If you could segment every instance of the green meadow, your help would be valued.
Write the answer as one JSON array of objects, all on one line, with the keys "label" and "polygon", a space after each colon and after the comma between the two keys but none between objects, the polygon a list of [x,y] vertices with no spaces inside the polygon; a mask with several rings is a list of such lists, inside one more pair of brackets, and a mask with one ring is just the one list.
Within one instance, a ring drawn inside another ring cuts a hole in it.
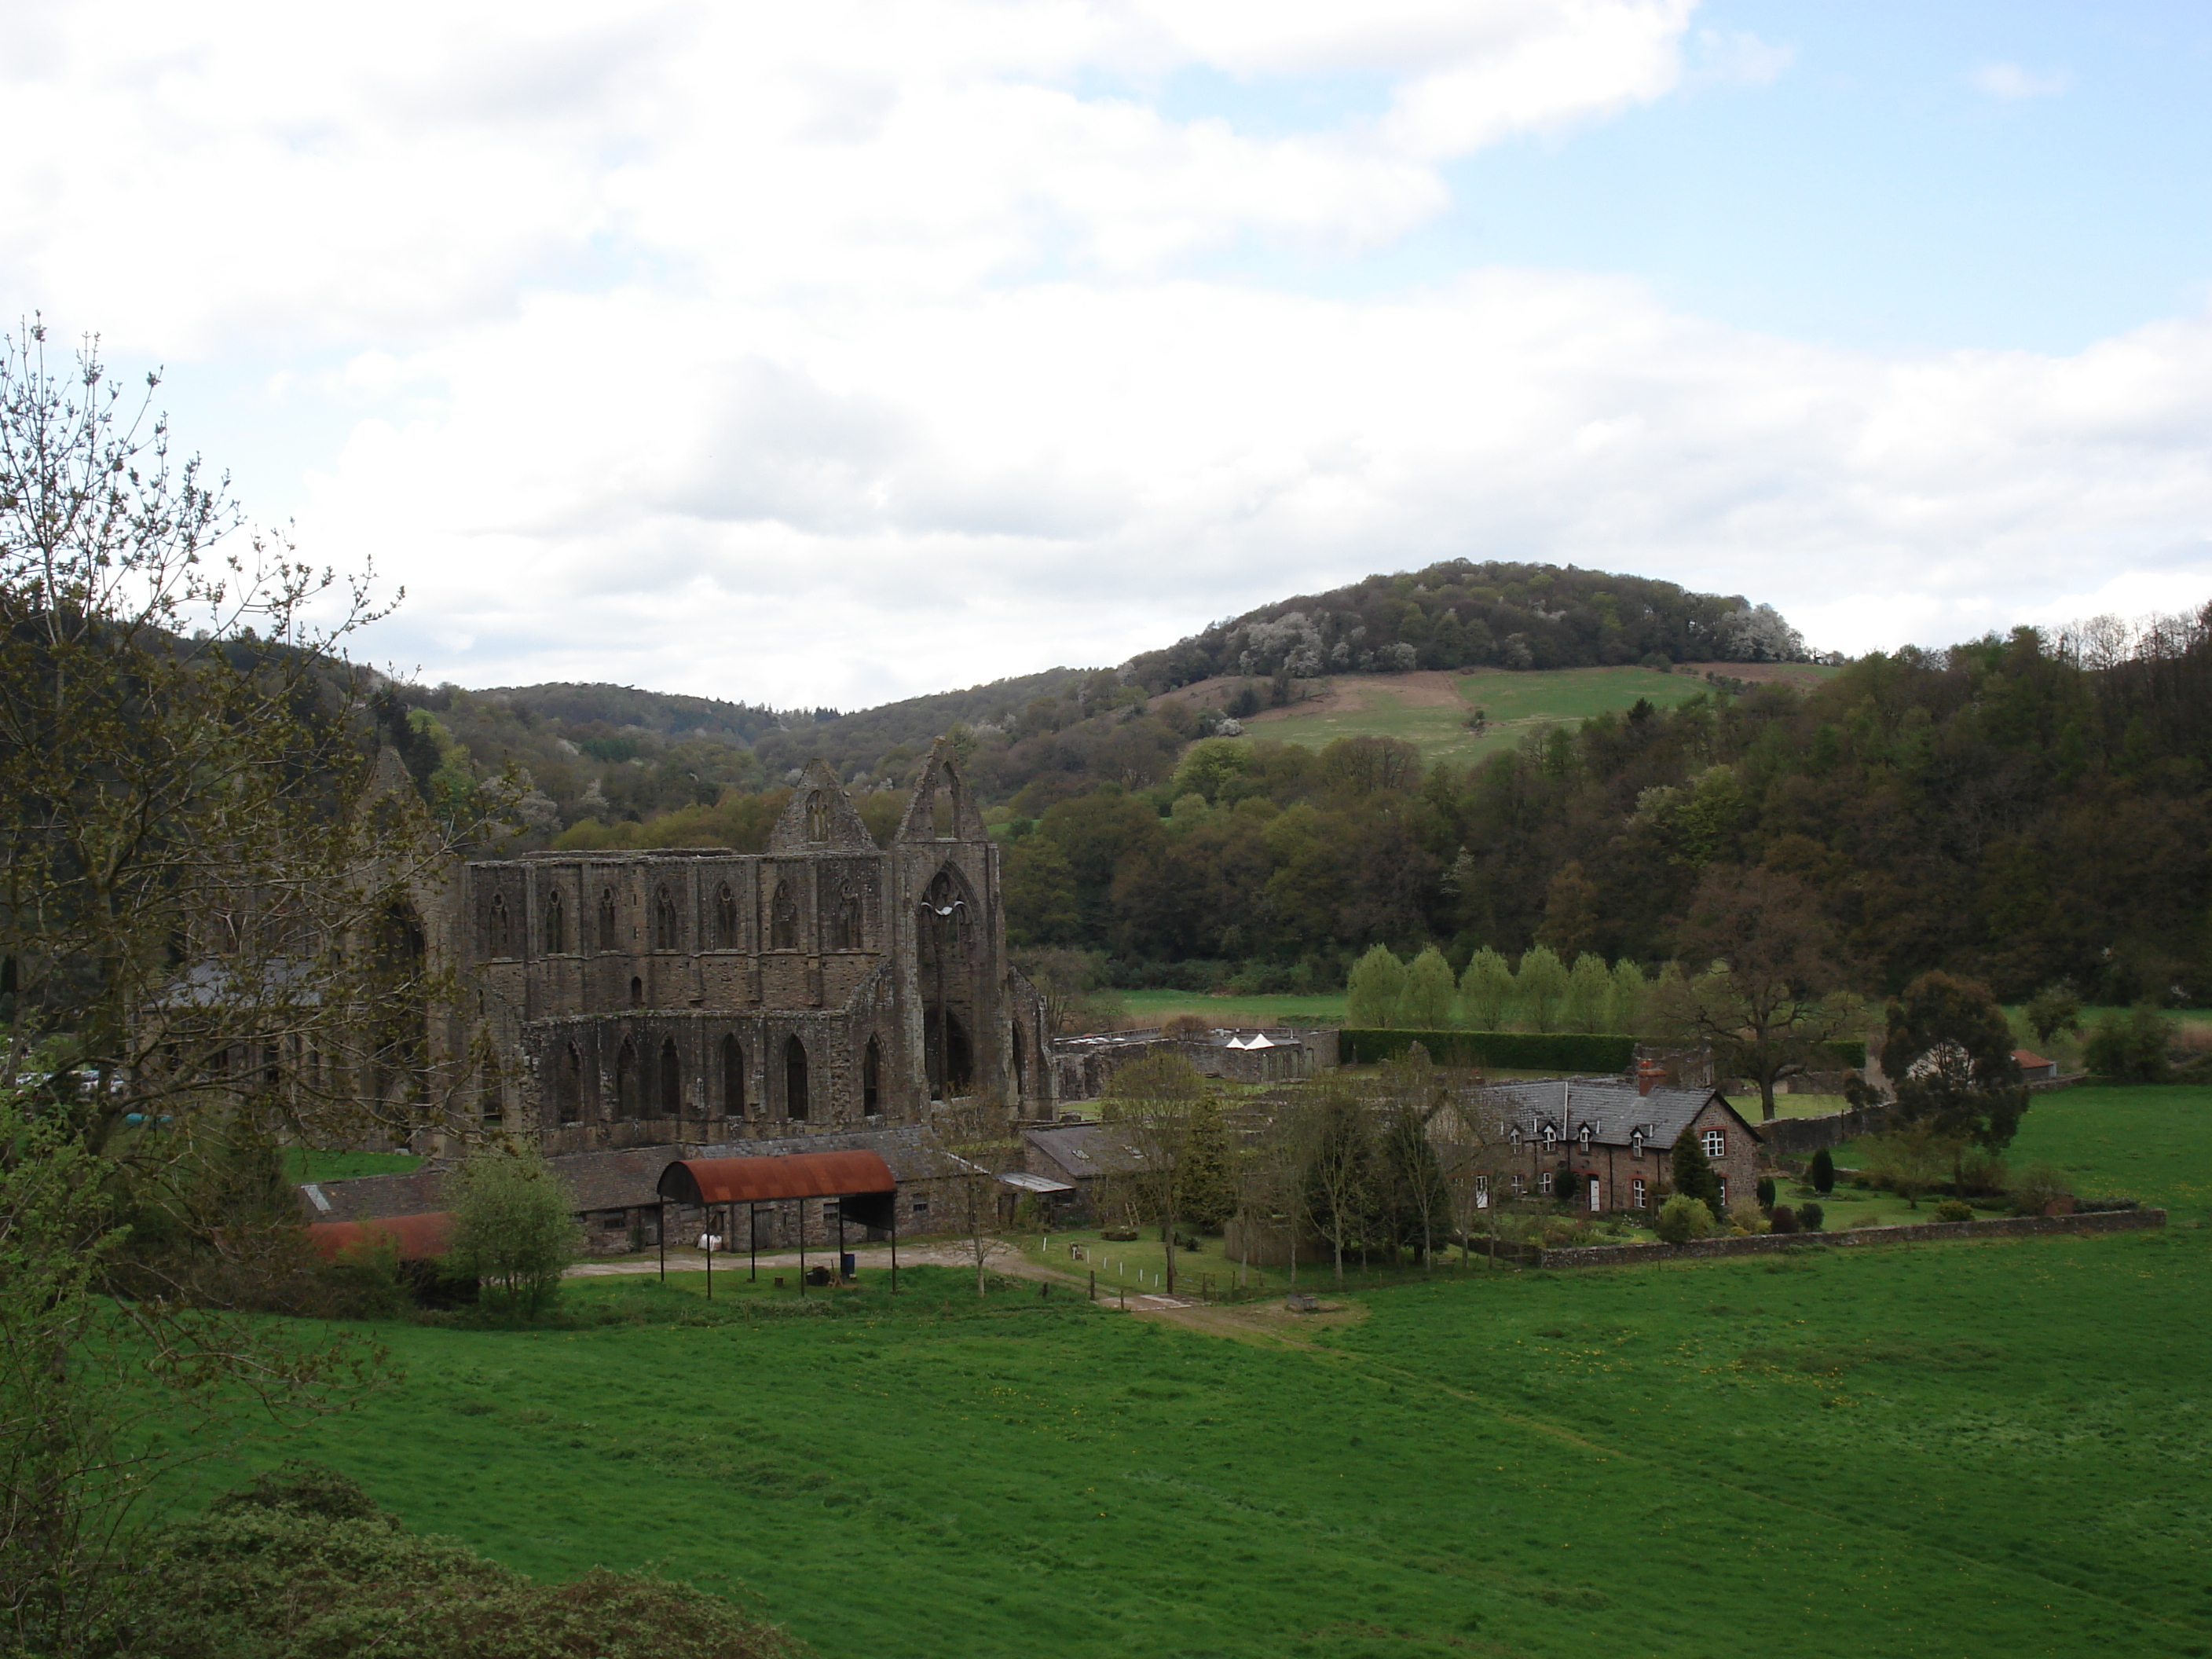
[{"label": "green meadow", "polygon": [[[562,1579],[598,1563],[744,1586],[827,1656],[1381,1656],[2212,1654],[2212,1583],[2205,1571],[2212,1389],[2212,1235],[2194,1216],[2161,1233],[1806,1251],[1781,1258],[1535,1273],[1439,1271],[1433,1282],[1346,1289],[1334,1312],[1303,1322],[1271,1304],[1150,1318],[1006,1279],[978,1303],[971,1274],[939,1267],[809,1299],[719,1273],[711,1308],[700,1276],[571,1281],[562,1328],[384,1327],[394,1379],[355,1409],[264,1450],[337,1463],[416,1528],[454,1535],[528,1573]],[[2177,1200],[2201,1194],[2212,1141],[2212,1090],[2080,1090],[2037,1101],[2021,1153],[2081,1160],[2085,1186]]]},{"label": "green meadow", "polygon": [[[1358,708],[1337,708],[1268,715],[1247,727],[1253,736],[1318,747],[1343,736],[1376,735],[1401,738],[1419,747],[1425,762],[1468,765],[1516,744],[1527,735],[1556,725],[1571,725],[1604,712],[1626,710],[1640,698],[1668,708],[1710,689],[1698,674],[1663,672],[1639,666],[1544,671],[1484,671],[1449,678],[1459,702],[1440,705],[1420,692],[1395,689],[1388,678],[1361,678],[1358,683]],[[1468,715],[1482,708],[1487,723],[1480,736],[1467,726]]]}]

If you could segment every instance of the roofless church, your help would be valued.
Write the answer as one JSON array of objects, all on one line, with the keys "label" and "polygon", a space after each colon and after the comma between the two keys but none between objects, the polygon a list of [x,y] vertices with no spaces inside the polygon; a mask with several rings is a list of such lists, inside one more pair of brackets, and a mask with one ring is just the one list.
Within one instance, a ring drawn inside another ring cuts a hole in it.
[{"label": "roofless church", "polygon": [[856,1131],[920,1121],[931,1098],[988,1095],[1025,1117],[1048,1115],[1053,1085],[1041,996],[1007,961],[997,848],[949,757],[933,754],[890,846],[878,848],[836,776],[818,760],[807,768],[761,854],[714,849],[540,854],[467,865],[459,874],[458,960],[478,997],[475,1018],[500,1063],[483,1101],[483,1116],[538,1134],[547,1155]]}]

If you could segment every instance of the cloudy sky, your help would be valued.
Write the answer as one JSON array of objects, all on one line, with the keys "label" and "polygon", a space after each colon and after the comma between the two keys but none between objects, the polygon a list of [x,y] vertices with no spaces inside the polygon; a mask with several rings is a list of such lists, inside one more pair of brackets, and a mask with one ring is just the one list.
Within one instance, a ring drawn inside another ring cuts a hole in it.
[{"label": "cloudy sky", "polygon": [[246,507],[341,563],[370,558],[408,597],[364,654],[463,684],[597,678],[776,703],[862,703],[1061,664],[1110,663],[1267,599],[1453,556],[1575,562],[1772,601],[1819,644],[1850,651],[1953,641],[1996,625],[2203,604],[2212,580],[2212,9],[2189,3],[1852,0],[996,0],[331,7],[15,1],[1,10],[0,315],[101,333],[117,366],[166,365],[164,398],[185,441],[231,470]]}]

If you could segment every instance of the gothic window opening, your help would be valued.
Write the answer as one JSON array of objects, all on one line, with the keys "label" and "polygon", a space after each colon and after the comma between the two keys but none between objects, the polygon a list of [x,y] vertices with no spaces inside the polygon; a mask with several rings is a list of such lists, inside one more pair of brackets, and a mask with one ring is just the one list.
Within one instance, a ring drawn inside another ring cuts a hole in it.
[{"label": "gothic window opening", "polygon": [[673,893],[668,885],[663,882],[655,890],[653,918],[654,949],[660,951],[673,951],[681,948],[678,912]]},{"label": "gothic window opening", "polygon": [[720,1045],[722,1080],[722,1095],[725,1115],[731,1119],[740,1119],[745,1115],[746,1092],[744,1050],[735,1036],[726,1036]]},{"label": "gothic window opening", "polygon": [[796,901],[788,884],[780,881],[775,889],[771,905],[770,950],[792,950],[797,948],[799,914]]},{"label": "gothic window opening", "polygon": [[597,922],[598,928],[597,946],[600,951],[614,951],[620,948],[617,908],[615,896],[611,888],[604,889],[599,899]]},{"label": "gothic window opening", "polygon": [[1018,1099],[1026,1095],[1024,1044],[1019,1024],[1010,1026],[1011,1044],[1010,1052],[1014,1073],[1015,1091]]},{"label": "gothic window opening", "polygon": [[566,947],[563,902],[560,891],[554,890],[547,894],[544,912],[543,931],[545,953],[556,954],[565,951]]},{"label": "gothic window opening", "polygon": [[851,878],[840,880],[831,907],[830,925],[830,948],[834,950],[857,950],[862,948],[864,924],[864,899],[860,888]]},{"label": "gothic window opening", "polygon": [[509,915],[504,896],[495,892],[489,906],[488,929],[489,954],[495,957],[503,957],[511,954]]},{"label": "gothic window opening", "polygon": [[874,1116],[881,1113],[880,1085],[880,1049],[878,1039],[872,1035],[865,1048],[862,1066],[862,1080],[863,1111],[865,1115]]},{"label": "gothic window opening", "polygon": [[785,1088],[787,1116],[794,1120],[804,1120],[809,1116],[809,1064],[806,1048],[797,1035],[787,1041],[785,1054]]},{"label": "gothic window opening", "polygon": [[823,792],[817,790],[809,793],[805,807],[805,839],[811,843],[826,842],[830,838],[830,810]]},{"label": "gothic window opening", "polygon": [[630,1006],[634,1008],[641,1008],[644,1005],[644,992],[642,981],[641,977],[634,975],[629,981],[629,994]]},{"label": "gothic window opening", "polygon": [[659,1071],[660,1115],[665,1118],[682,1117],[683,1090],[682,1067],[678,1048],[672,1039],[665,1039],[661,1048]]},{"label": "gothic window opening", "polygon": [[720,950],[735,950],[739,946],[738,915],[736,893],[726,880],[719,885],[714,895],[714,948]]},{"label": "gothic window opening", "polygon": [[617,1054],[615,1071],[615,1116],[623,1120],[635,1119],[641,1115],[638,1054],[633,1040],[625,1036]]},{"label": "gothic window opening", "polygon": [[582,1060],[577,1047],[572,1043],[564,1047],[558,1066],[556,1091],[558,1120],[562,1125],[580,1121],[582,1115]]},{"label": "gothic window opening", "polygon": [[497,1077],[488,1077],[484,1081],[479,1104],[479,1115],[482,1121],[488,1123],[501,1121],[504,1115],[501,1086]]},{"label": "gothic window opening", "polygon": [[924,1032],[933,1098],[951,1098],[964,1096],[969,1091],[973,1077],[972,1048],[968,1030],[958,1014],[945,1007],[933,1011]]}]

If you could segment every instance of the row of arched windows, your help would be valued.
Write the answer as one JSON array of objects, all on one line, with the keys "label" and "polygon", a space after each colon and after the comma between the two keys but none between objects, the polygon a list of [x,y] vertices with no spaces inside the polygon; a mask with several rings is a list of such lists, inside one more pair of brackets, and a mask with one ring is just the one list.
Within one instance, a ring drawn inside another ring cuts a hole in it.
[{"label": "row of arched windows", "polygon": [[[823,930],[830,950],[864,949],[866,900],[861,884],[849,878],[842,880],[827,903]],[[710,898],[709,949],[742,949],[739,904],[734,886],[727,881],[719,884]],[[653,892],[650,945],[657,952],[685,949],[676,890],[664,881]],[[769,948],[776,951],[799,948],[799,906],[790,884],[779,881],[769,903]],[[575,948],[608,952],[623,950],[615,890],[609,885],[598,896],[593,938],[575,940]],[[504,894],[494,893],[487,910],[487,953],[495,958],[514,955],[521,931],[514,922]],[[562,954],[572,949],[562,892],[550,890],[540,909],[541,948],[545,954]]]},{"label": "row of arched windows", "polygon": [[[611,1116],[617,1120],[687,1116],[684,1059],[673,1038],[662,1040],[651,1079],[644,1072],[645,1052],[635,1037],[626,1036],[616,1054]],[[713,1050],[720,1115],[734,1120],[748,1116],[746,1054],[736,1036],[725,1035]],[[586,1066],[581,1048],[573,1042],[563,1045],[556,1061],[553,1090],[556,1115],[562,1125],[583,1121],[586,1111]],[[785,1117],[806,1120],[811,1110],[810,1058],[803,1040],[795,1035],[787,1039],[782,1052]],[[862,1110],[872,1116],[881,1110],[881,1059],[878,1041],[872,1035],[864,1049],[861,1069]]]}]

